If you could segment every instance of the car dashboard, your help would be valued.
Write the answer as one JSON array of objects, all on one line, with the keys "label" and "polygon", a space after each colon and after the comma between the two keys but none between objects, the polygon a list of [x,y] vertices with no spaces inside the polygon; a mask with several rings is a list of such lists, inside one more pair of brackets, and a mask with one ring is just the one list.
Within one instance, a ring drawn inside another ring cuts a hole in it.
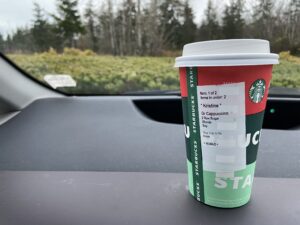
[{"label": "car dashboard", "polygon": [[0,159],[0,224],[73,224],[238,224],[297,224],[300,220],[300,141],[299,100],[291,99],[269,98],[267,106],[258,156],[252,199],[246,206],[234,209],[220,209],[207,206],[197,202],[188,194],[187,184],[185,148],[180,96],[112,96],[44,98],[33,102],[8,121],[0,126],[0,140],[1,144]]}]

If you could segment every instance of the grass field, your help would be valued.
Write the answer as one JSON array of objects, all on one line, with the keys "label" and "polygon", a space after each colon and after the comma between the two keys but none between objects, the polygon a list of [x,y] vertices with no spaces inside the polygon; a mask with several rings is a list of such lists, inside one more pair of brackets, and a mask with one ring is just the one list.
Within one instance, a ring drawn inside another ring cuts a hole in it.
[{"label": "grass field", "polygon": [[[10,59],[38,80],[44,82],[43,77],[47,74],[70,74],[77,82],[77,88],[67,88],[62,90],[70,93],[85,94],[119,94],[130,91],[165,90],[175,90],[179,89],[178,72],[173,67],[174,61],[174,57],[118,57],[102,55],[96,55],[89,51],[82,52],[74,49],[65,50],[64,54],[58,54],[53,51],[45,53],[29,55],[19,54],[7,55]],[[300,88],[300,57],[291,56],[287,51],[280,54],[280,65],[275,66],[273,75],[272,86],[295,87]]]}]

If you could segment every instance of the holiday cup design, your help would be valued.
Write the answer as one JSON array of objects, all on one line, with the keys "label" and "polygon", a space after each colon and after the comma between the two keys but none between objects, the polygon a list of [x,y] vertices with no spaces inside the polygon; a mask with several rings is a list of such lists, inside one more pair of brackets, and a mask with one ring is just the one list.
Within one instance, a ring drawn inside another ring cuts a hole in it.
[{"label": "holiday cup design", "polygon": [[[256,158],[261,135],[261,130],[272,71],[272,64],[277,63],[277,55],[260,53],[260,60],[255,61],[253,53],[247,56],[252,58],[241,65],[239,54],[231,55],[231,61],[222,61],[222,57],[214,60],[211,56],[204,56],[194,55],[177,58],[176,65],[181,68],[179,70],[186,143],[188,176],[189,180],[188,184],[190,193],[199,201],[212,206],[228,208],[236,207],[246,204],[250,198],[254,175]],[[253,44],[263,42],[268,45],[268,42],[261,40],[226,40],[222,41],[215,41],[217,46],[223,41],[222,51],[226,51],[229,42],[229,50],[236,43],[237,47],[235,51],[238,52],[239,48],[245,51],[244,42],[247,41]],[[215,46],[209,47],[205,46],[205,42],[200,42],[199,50],[204,47],[203,52],[211,52]],[[183,57],[189,58],[184,62],[187,66],[180,64]],[[190,49],[195,52],[195,45],[193,45]],[[244,52],[242,58],[246,58]],[[227,55],[222,56],[226,59]]]},{"label": "holiday cup design", "polygon": [[265,80],[262,79],[258,79],[252,84],[250,89],[249,92],[249,96],[253,102],[257,103],[261,102],[264,96],[266,85],[266,84]]}]

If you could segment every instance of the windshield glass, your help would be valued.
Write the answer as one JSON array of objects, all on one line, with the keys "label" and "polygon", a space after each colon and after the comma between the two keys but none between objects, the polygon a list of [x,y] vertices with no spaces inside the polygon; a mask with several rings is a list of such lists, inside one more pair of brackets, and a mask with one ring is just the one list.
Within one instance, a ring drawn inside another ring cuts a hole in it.
[{"label": "windshield glass", "polygon": [[196,41],[237,38],[256,38],[270,40],[272,52],[280,53],[280,65],[275,66],[271,86],[276,93],[290,93],[291,88],[300,88],[300,0],[229,0],[225,1],[217,0],[65,0],[40,0],[36,1],[28,0],[0,0],[0,51],[32,77],[56,90],[69,94],[81,95],[144,93],[148,91],[155,93],[165,91],[179,91],[178,71],[173,67],[175,57],[180,55],[184,44]]}]

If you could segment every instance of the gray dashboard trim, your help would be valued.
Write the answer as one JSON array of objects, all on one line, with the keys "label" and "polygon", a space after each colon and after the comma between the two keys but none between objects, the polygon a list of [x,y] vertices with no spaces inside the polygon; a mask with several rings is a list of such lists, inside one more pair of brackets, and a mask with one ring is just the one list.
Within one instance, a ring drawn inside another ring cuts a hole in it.
[{"label": "gray dashboard trim", "polygon": [[110,225],[158,225],[194,225],[256,225],[292,225],[299,224],[300,218],[300,179],[255,178],[251,202],[239,208],[231,209],[221,209],[207,206],[194,200],[187,192],[187,174],[155,173],[122,173],[100,172],[0,172],[0,224],[7,225],[61,225],[65,224],[76,225],[97,225],[101,224]]}]

